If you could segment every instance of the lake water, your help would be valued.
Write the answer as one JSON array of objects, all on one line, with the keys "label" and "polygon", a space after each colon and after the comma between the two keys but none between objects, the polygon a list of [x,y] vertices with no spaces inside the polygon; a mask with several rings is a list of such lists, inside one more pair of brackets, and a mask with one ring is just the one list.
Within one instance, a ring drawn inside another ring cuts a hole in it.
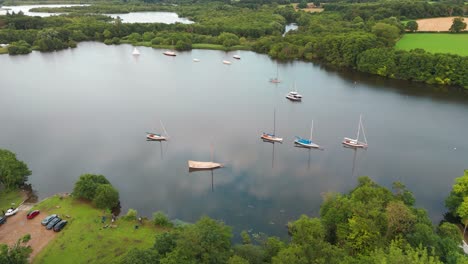
[{"label": "lake water", "polygon": [[28,11],[33,8],[46,7],[56,8],[60,7],[79,6],[84,6],[82,5],[74,4],[70,4],[62,5],[64,4],[59,4],[57,5],[30,5],[10,6],[0,6],[1,7],[0,11],[0,15],[4,15],[8,12],[12,13],[13,12],[17,13],[21,11],[22,12],[26,15],[29,16],[33,16],[48,17],[54,15],[58,15],[61,13],[52,13],[32,12]]},{"label": "lake water", "polygon": [[[194,22],[186,18],[180,18],[176,13],[170,12],[131,12],[133,13],[121,14],[106,14],[114,19],[118,16],[126,23],[159,23],[172,24],[177,22],[179,23],[190,24]],[[44,7],[54,7],[54,8],[70,6],[84,6],[82,5],[75,5],[71,4],[69,5],[35,5],[13,6],[5,6],[1,7],[0,11],[0,15],[5,15],[8,11],[17,13],[21,11],[26,15],[31,16],[35,16],[46,17],[54,15],[58,15],[61,13],[52,13],[30,12],[29,10],[33,8]]]},{"label": "lake water", "polygon": [[[42,198],[60,192],[70,192],[81,173],[104,174],[119,191],[124,212],[131,207],[147,217],[157,210],[165,211],[172,218],[193,221],[204,215],[222,219],[238,233],[243,229],[286,237],[285,224],[303,214],[317,217],[324,192],[346,192],[355,186],[358,175],[367,175],[380,184],[389,188],[394,181],[402,181],[415,195],[418,206],[426,208],[435,222],[444,214],[444,199],[449,194],[454,178],[461,176],[467,167],[468,96],[463,92],[439,90],[423,85],[389,80],[353,73],[337,73],[313,64],[298,61],[278,65],[280,84],[275,86],[267,81],[276,74],[276,63],[264,55],[241,51],[241,61],[232,59],[233,52],[201,50],[179,53],[177,57],[165,57],[161,50],[140,47],[141,56],[134,58],[130,45],[110,46],[91,42],[79,44],[78,48],[49,53],[34,52],[25,56],[0,55],[0,147],[14,151],[34,171],[29,180]],[[367,150],[355,151],[341,146],[343,136],[355,136],[361,113],[369,145]],[[214,150],[214,160],[226,166],[213,172],[213,179],[210,171],[189,173],[187,160],[211,161],[211,145]],[[325,148],[311,151],[293,147],[294,136],[309,137],[311,120],[314,120],[314,139]],[[260,138],[261,132],[272,132],[274,111],[276,114],[276,134],[284,138],[284,144],[263,143]],[[162,143],[145,141],[146,131],[163,132],[159,119],[163,122],[171,141]],[[293,103],[284,98],[294,85],[303,96],[303,103]],[[232,60],[232,65],[221,64],[224,59]],[[197,64],[193,58],[201,59]]]}]

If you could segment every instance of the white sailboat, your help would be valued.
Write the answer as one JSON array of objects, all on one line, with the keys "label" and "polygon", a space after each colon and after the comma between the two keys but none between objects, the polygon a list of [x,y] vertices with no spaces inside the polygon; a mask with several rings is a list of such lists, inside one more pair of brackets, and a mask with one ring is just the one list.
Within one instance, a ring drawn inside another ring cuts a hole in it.
[{"label": "white sailboat", "polygon": [[[344,139],[342,142],[345,146],[355,148],[367,148],[368,146],[366,137],[362,121],[362,115],[360,115],[359,121],[357,134],[356,139],[354,139],[346,137]],[[359,141],[360,134],[362,129],[362,133],[364,141]]]},{"label": "white sailboat", "polygon": [[223,60],[223,62],[222,60],[223,64],[230,65],[232,64],[232,62],[228,60]]},{"label": "white sailboat", "polygon": [[301,147],[310,148],[320,148],[320,146],[312,141],[313,133],[313,120],[312,120],[310,136],[310,139],[306,139],[296,136],[294,143]]},{"label": "white sailboat", "polygon": [[276,116],[276,111],[274,111],[274,123],[273,134],[271,134],[263,132],[261,136],[261,137],[264,141],[273,142],[273,143],[275,142],[282,143],[283,139],[284,138],[276,137],[275,132],[276,121],[275,123]]},{"label": "white sailboat", "polygon": [[145,132],[147,133],[146,137],[147,141],[165,141],[169,139],[169,137],[165,128],[161,120],[160,119],[160,123],[164,131],[166,136],[164,136],[161,134],[150,132]]},{"label": "white sailboat", "polygon": [[132,53],[132,55],[137,56],[141,55],[140,54],[140,52],[135,46]]},{"label": "white sailboat", "polygon": [[176,56],[176,54],[174,50],[173,40],[172,42],[172,50],[167,50],[164,52],[163,53],[164,55],[169,56]]},{"label": "white sailboat", "polygon": [[276,64],[276,77],[274,78],[270,78],[270,82],[273,83],[275,83],[276,84],[281,82],[278,77],[278,64]]}]

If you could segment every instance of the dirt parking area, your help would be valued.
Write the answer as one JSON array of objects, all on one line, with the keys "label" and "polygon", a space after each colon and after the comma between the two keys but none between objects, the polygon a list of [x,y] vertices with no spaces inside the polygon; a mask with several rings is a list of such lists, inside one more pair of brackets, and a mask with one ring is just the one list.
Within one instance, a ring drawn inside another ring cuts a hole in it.
[{"label": "dirt parking area", "polygon": [[24,204],[20,206],[19,211],[16,215],[8,217],[6,223],[0,226],[0,244],[5,244],[12,245],[16,243],[18,239],[22,238],[25,234],[30,234],[32,239],[26,244],[30,246],[33,250],[29,259],[33,259],[37,253],[41,251],[56,235],[53,230],[47,230],[41,224],[42,219],[47,216],[41,213],[33,219],[30,220],[26,218],[27,212],[31,209],[32,205]]},{"label": "dirt parking area", "polygon": [[[454,17],[439,17],[441,18],[437,18],[421,19],[417,20],[418,26],[418,31],[429,31],[440,32],[438,31],[444,32],[449,31],[450,28],[453,22],[453,18],[456,18]],[[466,17],[464,22],[468,22]]]}]

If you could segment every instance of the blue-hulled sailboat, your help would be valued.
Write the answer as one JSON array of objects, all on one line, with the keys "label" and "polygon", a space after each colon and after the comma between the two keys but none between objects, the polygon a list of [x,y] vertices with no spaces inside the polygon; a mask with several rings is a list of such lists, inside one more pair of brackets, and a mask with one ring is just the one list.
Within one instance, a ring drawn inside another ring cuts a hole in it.
[{"label": "blue-hulled sailboat", "polygon": [[310,139],[307,139],[296,136],[296,138],[294,141],[294,143],[301,147],[308,148],[320,148],[320,146],[312,141],[313,131],[313,122],[312,120],[311,129]]}]

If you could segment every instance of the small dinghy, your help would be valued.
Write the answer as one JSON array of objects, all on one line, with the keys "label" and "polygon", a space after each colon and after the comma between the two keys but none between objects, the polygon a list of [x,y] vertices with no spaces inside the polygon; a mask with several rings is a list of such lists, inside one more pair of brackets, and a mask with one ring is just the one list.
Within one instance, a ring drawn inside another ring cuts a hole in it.
[{"label": "small dinghy", "polygon": [[193,62],[200,62],[200,60],[196,58],[195,59],[194,57]]},{"label": "small dinghy", "polygon": [[232,64],[232,62],[227,60],[223,60],[223,62],[222,60],[223,64],[230,65]]},{"label": "small dinghy", "polygon": [[188,163],[189,169],[192,170],[209,170],[213,169],[220,168],[223,166],[222,164],[213,162],[209,162],[195,161],[189,160]]},{"label": "small dinghy", "polygon": [[240,55],[236,54],[237,55],[233,55],[233,58],[239,60],[241,59]]}]

